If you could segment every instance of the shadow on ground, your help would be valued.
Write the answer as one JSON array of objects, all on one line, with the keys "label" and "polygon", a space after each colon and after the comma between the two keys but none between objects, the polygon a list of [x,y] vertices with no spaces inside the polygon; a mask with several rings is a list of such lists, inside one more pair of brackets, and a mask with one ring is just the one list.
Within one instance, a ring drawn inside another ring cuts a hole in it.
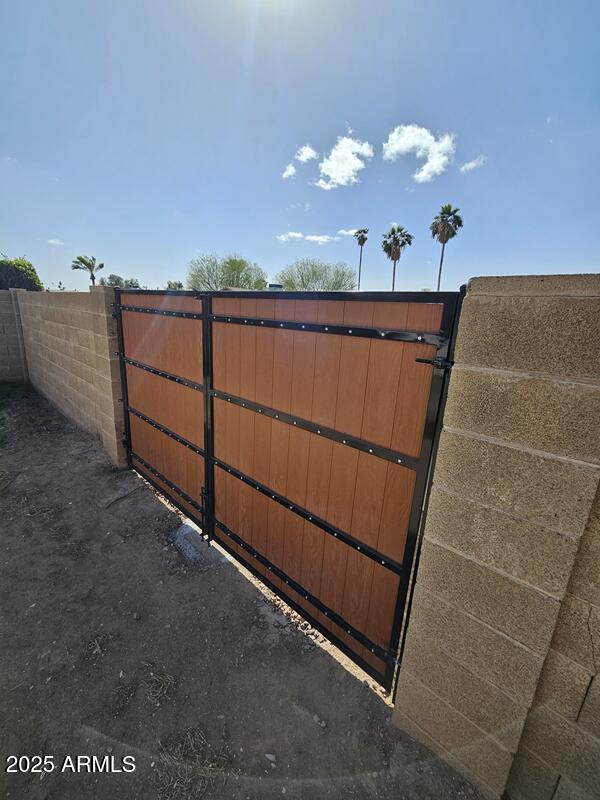
[{"label": "shadow on ground", "polygon": [[[373,691],[312,642],[229,563],[215,552],[198,566],[187,566],[167,538],[182,522],[135,473],[113,470],[95,438],[76,429],[39,396],[25,389],[0,387],[0,535],[0,731],[3,765],[0,781],[1,797],[37,800],[150,800],[301,798],[381,798],[414,800],[479,797],[476,791],[428,752],[390,724],[390,710]],[[136,772],[107,773],[62,771],[65,756],[97,756],[99,765],[121,767],[124,755],[135,757]],[[7,755],[53,756],[53,772],[5,774]]]}]

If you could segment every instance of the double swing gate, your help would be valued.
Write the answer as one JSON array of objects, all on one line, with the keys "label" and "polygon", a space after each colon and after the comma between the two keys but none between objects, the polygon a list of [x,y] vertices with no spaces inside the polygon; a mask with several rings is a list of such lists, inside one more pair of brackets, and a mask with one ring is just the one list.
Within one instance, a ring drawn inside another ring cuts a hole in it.
[{"label": "double swing gate", "polygon": [[459,293],[393,293],[175,292],[117,290],[117,314],[129,465],[200,526],[205,536],[224,548],[387,689],[393,686],[434,445],[439,427],[444,388],[459,308]]}]

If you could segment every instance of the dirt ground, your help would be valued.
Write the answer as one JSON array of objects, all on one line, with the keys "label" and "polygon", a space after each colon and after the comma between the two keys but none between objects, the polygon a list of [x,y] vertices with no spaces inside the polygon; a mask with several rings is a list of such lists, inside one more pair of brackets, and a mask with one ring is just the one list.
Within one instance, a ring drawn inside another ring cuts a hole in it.
[{"label": "dirt ground", "polygon": [[[342,666],[215,549],[207,546],[200,565],[189,566],[168,539],[182,522],[134,472],[114,470],[95,438],[78,430],[43,399],[27,389],[0,387],[0,736],[2,755],[0,798],[36,800],[168,800],[289,798],[300,800],[381,798],[387,800],[444,800],[480,797],[471,786],[390,723],[391,709],[368,684]],[[124,755],[135,757],[135,772],[73,772],[65,757],[84,755],[121,769]],[[47,756],[48,772],[7,773],[7,756]]]}]

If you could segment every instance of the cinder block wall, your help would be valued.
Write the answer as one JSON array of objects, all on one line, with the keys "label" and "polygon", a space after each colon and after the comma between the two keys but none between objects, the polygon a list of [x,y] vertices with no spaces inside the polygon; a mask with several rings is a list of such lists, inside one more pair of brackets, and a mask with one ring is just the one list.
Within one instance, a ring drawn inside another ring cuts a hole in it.
[{"label": "cinder block wall", "polygon": [[516,800],[570,800],[597,800],[600,796],[600,490],[597,495],[579,548],[567,593],[562,602],[550,649],[544,665],[531,712],[528,716],[508,785],[509,795]]},{"label": "cinder block wall", "polygon": [[126,456],[121,442],[124,423],[118,358],[115,354],[118,349],[115,321],[112,316],[115,290],[109,287],[94,287],[88,292],[28,292],[21,290],[13,291],[17,298],[29,379],[35,389],[47,398],[79,427],[98,436],[111,459],[117,466],[126,466]]},{"label": "cinder block wall", "polygon": [[13,382],[27,382],[27,372],[23,349],[20,323],[18,314],[18,310],[13,302],[14,293],[9,290],[0,290],[0,381]]},{"label": "cinder block wall", "polygon": [[600,540],[597,505],[592,509],[600,478],[600,275],[576,276],[481,278],[470,281],[462,314],[444,424],[435,471],[423,547],[394,715],[395,722],[476,783],[489,798],[500,798],[505,790],[516,800],[549,800],[600,797],[600,684],[596,676],[600,662]]}]

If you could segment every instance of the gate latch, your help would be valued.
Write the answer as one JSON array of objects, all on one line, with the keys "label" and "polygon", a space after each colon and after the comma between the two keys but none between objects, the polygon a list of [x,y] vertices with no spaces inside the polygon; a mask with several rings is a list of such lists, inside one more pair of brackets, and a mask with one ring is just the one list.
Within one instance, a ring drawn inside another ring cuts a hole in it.
[{"label": "gate latch", "polygon": [[414,360],[418,363],[422,363],[429,364],[436,368],[444,370],[449,370],[453,367],[454,362],[449,359],[445,357],[439,357],[434,359],[417,358]]}]

